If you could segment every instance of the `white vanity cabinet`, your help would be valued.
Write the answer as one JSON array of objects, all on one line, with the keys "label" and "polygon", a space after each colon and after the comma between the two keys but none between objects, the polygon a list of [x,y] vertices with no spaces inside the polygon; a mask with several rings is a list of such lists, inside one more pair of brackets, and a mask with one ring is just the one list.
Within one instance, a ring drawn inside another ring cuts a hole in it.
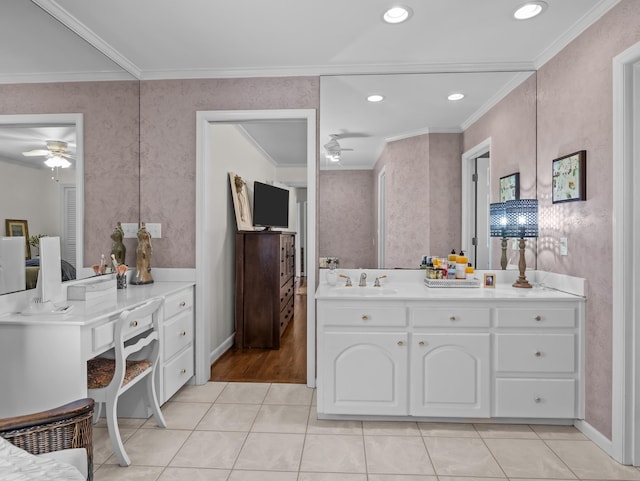
[{"label": "white vanity cabinet", "polygon": [[581,401],[582,377],[583,351],[581,346],[582,328],[580,305],[558,302],[551,307],[531,302],[505,303],[495,308],[494,349],[495,379],[495,397],[493,409],[493,417],[583,418],[584,414]]},{"label": "white vanity cabinet", "polygon": [[558,292],[540,291],[524,293],[521,289],[504,290],[482,289],[462,290],[459,297],[439,289],[423,290],[413,296],[345,298],[317,295],[318,317],[318,413],[321,418],[431,418],[499,418],[507,420],[572,420],[584,417],[583,398],[583,350],[584,298]]},{"label": "white vanity cabinet", "polygon": [[194,375],[194,287],[190,286],[175,293],[166,296],[164,306],[164,315],[162,327],[161,365],[159,371],[161,376],[159,394],[161,404],[165,402]]}]

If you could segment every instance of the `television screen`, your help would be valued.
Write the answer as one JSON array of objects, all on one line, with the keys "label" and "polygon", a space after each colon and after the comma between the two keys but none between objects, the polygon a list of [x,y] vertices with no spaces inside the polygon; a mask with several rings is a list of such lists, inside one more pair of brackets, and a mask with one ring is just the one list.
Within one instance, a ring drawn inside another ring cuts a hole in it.
[{"label": "television screen", "polygon": [[289,190],[256,181],[254,183],[254,199],[253,222],[255,226],[288,228],[289,221]]}]

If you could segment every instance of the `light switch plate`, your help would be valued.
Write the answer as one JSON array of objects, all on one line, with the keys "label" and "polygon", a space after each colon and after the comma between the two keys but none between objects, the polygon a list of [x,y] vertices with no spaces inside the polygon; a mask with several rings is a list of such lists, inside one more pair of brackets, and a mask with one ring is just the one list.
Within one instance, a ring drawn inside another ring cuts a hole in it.
[{"label": "light switch plate", "polygon": [[121,223],[121,226],[123,230],[124,234],[124,238],[136,238],[137,236],[137,232],[139,228],[139,224],[137,223]]},{"label": "light switch plate", "polygon": [[568,240],[566,237],[562,237],[561,236],[559,246],[560,244],[560,248],[559,248],[561,257],[562,256],[567,256],[568,254]]},{"label": "light switch plate", "polygon": [[146,230],[147,230],[153,239],[156,239],[161,238],[161,223],[145,223]]}]

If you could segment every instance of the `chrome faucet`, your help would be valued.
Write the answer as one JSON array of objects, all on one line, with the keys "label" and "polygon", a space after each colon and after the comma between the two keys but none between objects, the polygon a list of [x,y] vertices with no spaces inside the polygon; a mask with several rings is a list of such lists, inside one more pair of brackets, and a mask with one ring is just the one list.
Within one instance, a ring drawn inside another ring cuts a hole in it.
[{"label": "chrome faucet", "polygon": [[359,287],[366,287],[367,284],[366,283],[367,274],[364,272],[360,274]]}]

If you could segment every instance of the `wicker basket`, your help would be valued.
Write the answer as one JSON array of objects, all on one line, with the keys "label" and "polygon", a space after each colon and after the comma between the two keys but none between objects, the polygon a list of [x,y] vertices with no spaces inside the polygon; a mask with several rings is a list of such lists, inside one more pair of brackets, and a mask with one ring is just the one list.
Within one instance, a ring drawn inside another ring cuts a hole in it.
[{"label": "wicker basket", "polygon": [[86,398],[47,411],[10,418],[0,419],[0,435],[16,446],[32,454],[41,454],[71,448],[85,448],[87,452],[88,470],[88,480],[92,481],[93,476],[92,420],[94,408],[94,399]]}]

